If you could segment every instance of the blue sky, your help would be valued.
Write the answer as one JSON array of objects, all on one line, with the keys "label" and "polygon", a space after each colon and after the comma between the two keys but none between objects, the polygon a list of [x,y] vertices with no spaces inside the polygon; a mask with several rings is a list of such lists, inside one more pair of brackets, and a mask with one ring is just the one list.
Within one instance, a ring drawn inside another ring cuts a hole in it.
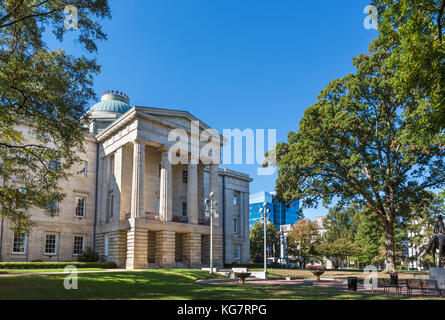
[{"label": "blue sky", "polygon": [[[187,110],[203,121],[221,132],[225,129],[277,129],[277,141],[284,141],[289,130],[298,130],[299,122],[305,109],[316,101],[316,96],[332,80],[353,71],[352,58],[363,52],[367,52],[370,41],[377,36],[377,31],[364,29],[363,22],[366,16],[363,11],[369,1],[355,0],[325,1],[267,0],[114,0],[112,4],[112,20],[103,22],[104,30],[108,35],[108,40],[99,44],[98,61],[102,66],[102,72],[96,79],[95,88],[98,95],[109,89],[122,90],[130,96],[132,105],[159,107]],[[228,168],[248,173],[254,180],[251,185],[251,193],[264,190],[273,191],[276,176],[257,176],[257,165],[233,165]],[[73,40],[77,32],[72,30],[63,43],[59,43],[49,36],[47,40],[51,48],[62,48],[74,54],[86,54]],[[305,215],[310,218],[326,214],[327,210],[320,207],[315,210],[305,210]]]}]

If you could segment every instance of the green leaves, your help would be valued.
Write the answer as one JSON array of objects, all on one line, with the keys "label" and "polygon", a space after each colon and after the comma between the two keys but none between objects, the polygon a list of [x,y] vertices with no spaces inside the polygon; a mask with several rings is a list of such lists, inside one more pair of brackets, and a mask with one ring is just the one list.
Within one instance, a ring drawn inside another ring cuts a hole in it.
[{"label": "green leaves", "polygon": [[[250,231],[250,250],[251,260],[255,262],[255,258],[262,257],[264,256],[264,227],[263,223],[256,222],[253,227]],[[277,234],[277,230],[275,224],[268,222],[266,230],[266,240],[268,248],[274,248],[274,247],[278,250],[279,246]]]},{"label": "green leaves", "polygon": [[319,94],[317,102],[306,110],[297,133],[290,132],[287,143],[279,146],[282,151],[278,158],[277,194],[286,201],[300,198],[305,207],[315,207],[321,202],[327,206],[335,199],[341,199],[343,204],[354,202],[366,204],[379,218],[388,237],[386,252],[394,259],[394,248],[393,230],[396,217],[404,213],[410,201],[415,201],[424,190],[443,187],[445,182],[444,135],[440,132],[434,131],[434,125],[428,125],[428,121],[433,109],[431,100],[417,95],[401,94],[399,88],[395,87],[397,74],[388,63],[391,56],[390,52],[380,47],[371,55],[361,55],[353,60],[358,71],[343,78],[334,80]]},{"label": "green leaves", "polygon": [[86,132],[82,118],[86,107],[94,96],[92,88],[94,76],[101,70],[94,58],[75,57],[62,50],[49,51],[42,39],[42,34],[48,26],[61,41],[65,33],[64,22],[66,15],[64,11],[66,5],[75,5],[79,14],[78,27],[79,40],[89,52],[94,53],[96,49],[95,41],[106,38],[99,25],[93,18],[106,18],[110,16],[108,2],[104,0],[95,1],[91,0],[64,1],[54,0],[37,2],[29,0],[9,0],[0,2],[0,179],[3,183],[0,188],[1,215],[11,220],[14,228],[25,230],[31,226],[27,212],[17,208],[18,190],[25,190],[26,200],[23,206],[25,210],[34,207],[42,209],[50,215],[57,214],[57,203],[63,200],[64,195],[58,187],[61,181],[66,180],[73,172],[73,168],[80,160],[79,156],[84,150],[84,140]]},{"label": "green leaves", "polygon": [[390,58],[385,61],[385,67],[395,71],[395,77],[391,80],[399,95],[406,97],[413,95],[428,99],[431,103],[432,116],[428,119],[430,122],[429,127],[436,132],[442,130],[445,117],[445,41],[443,35],[445,31],[445,1],[441,0],[374,0],[375,5],[379,8],[379,26],[380,36],[370,45],[370,50],[374,51],[383,48],[391,52]]}]

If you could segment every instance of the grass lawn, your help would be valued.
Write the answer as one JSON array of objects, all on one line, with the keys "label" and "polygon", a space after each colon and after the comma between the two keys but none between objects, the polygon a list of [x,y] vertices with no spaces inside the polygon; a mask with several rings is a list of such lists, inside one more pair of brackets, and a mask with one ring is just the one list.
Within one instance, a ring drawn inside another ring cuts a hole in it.
[{"label": "grass lawn", "polygon": [[247,287],[202,284],[194,283],[198,279],[211,279],[210,275],[206,271],[194,270],[146,270],[148,271],[129,272],[95,273],[79,274],[78,290],[65,290],[63,286],[64,275],[40,275],[0,276],[0,299],[129,299],[172,300],[182,299],[187,300],[225,300],[229,299],[266,300],[278,299],[307,300],[342,299],[349,300],[396,299],[407,299],[404,297],[362,294],[347,292],[332,288],[306,287],[290,287],[280,288],[272,286],[245,286]]}]

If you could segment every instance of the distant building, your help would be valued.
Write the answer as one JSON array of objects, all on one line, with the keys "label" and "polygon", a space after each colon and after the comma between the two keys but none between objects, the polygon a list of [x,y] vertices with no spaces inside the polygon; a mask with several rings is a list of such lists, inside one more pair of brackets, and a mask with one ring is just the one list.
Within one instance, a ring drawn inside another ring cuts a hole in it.
[{"label": "distant building", "polygon": [[[25,261],[42,260],[46,262],[63,261],[76,261],[85,249],[93,248],[102,260],[115,262],[119,267],[130,269],[161,268],[201,268],[210,264],[210,223],[205,211],[204,200],[212,192],[220,204],[220,217],[213,220],[213,255],[215,267],[222,267],[224,263],[249,263],[250,255],[248,204],[249,185],[252,180],[245,174],[222,168],[203,152],[198,160],[192,152],[186,154],[186,163],[172,163],[171,157],[172,145],[177,143],[168,138],[170,133],[178,129],[187,133],[188,144],[181,150],[193,150],[194,146],[192,135],[199,135],[210,128],[186,111],[143,107],[131,107],[129,97],[125,94],[114,90],[105,92],[99,102],[88,110],[89,129],[84,142],[84,150],[79,150],[78,155],[84,162],[70,179],[60,184],[60,190],[67,194],[62,203],[56,203],[59,213],[50,218],[45,211],[37,208],[19,209],[23,213],[32,216],[33,227],[30,233],[18,233],[11,229],[11,221],[7,219],[0,226],[0,261]],[[18,126],[27,142],[35,139],[27,124]],[[192,121],[200,124],[197,132],[190,131]]]},{"label": "distant building", "polygon": [[327,230],[326,229],[324,226],[324,222],[327,217],[325,216],[319,216],[314,219],[314,222],[317,224],[318,230],[319,235],[322,236],[325,234]]},{"label": "distant building", "polygon": [[299,199],[291,203],[285,203],[281,202],[277,199],[273,193],[263,191],[258,193],[250,195],[249,201],[250,205],[249,225],[251,229],[256,222],[261,222],[261,217],[260,208],[262,208],[264,203],[267,203],[266,208],[270,210],[270,219],[272,223],[274,223],[277,229],[280,230],[280,226],[285,225],[292,225],[296,223],[300,218],[299,214],[300,210],[299,205]]}]

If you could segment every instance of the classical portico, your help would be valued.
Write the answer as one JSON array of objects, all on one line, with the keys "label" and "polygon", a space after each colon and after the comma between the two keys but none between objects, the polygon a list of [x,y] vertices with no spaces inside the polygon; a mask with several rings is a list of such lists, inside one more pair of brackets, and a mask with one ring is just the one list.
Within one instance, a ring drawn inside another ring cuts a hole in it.
[{"label": "classical portico", "polygon": [[[98,213],[97,244],[103,248],[104,260],[112,260],[129,269],[136,269],[154,266],[164,268],[187,267],[199,267],[208,264],[210,226],[204,212],[203,200],[212,191],[219,200],[219,165],[189,152],[187,163],[172,164],[168,157],[175,141],[169,141],[168,137],[170,130],[180,128],[191,135],[191,121],[198,121],[187,112],[135,107],[99,134],[97,138],[99,142]],[[222,229],[217,219],[214,223],[214,257],[215,265],[222,265]],[[208,130],[207,126],[201,124],[200,130]],[[205,173],[209,178],[204,178]]]},{"label": "classical portico", "polygon": [[[204,200],[212,190],[220,203],[221,221],[215,220],[214,239],[214,266],[221,266],[223,262],[249,263],[249,184],[252,180],[247,175],[218,167],[210,157],[220,158],[220,136],[189,113],[184,111],[144,107],[131,107],[129,97],[124,93],[113,90],[103,93],[101,100],[89,109],[84,120],[90,131],[85,137],[83,150],[78,150],[78,155],[83,161],[70,178],[59,186],[66,196],[59,206],[59,215],[50,218],[45,211],[38,208],[29,208],[29,214],[34,224],[31,233],[25,236],[17,234],[10,228],[11,222],[6,218],[0,243],[2,261],[77,261],[82,252],[90,247],[98,253],[101,261],[114,261],[119,266],[131,269],[152,267],[171,268],[196,268],[209,265],[210,245],[210,230],[209,223],[204,214]],[[178,132],[186,138],[182,145],[185,161],[170,161],[173,155],[176,138],[168,134]],[[24,126],[21,130],[28,141],[33,141],[34,137],[28,127]],[[208,148],[216,138],[216,147]]]}]

